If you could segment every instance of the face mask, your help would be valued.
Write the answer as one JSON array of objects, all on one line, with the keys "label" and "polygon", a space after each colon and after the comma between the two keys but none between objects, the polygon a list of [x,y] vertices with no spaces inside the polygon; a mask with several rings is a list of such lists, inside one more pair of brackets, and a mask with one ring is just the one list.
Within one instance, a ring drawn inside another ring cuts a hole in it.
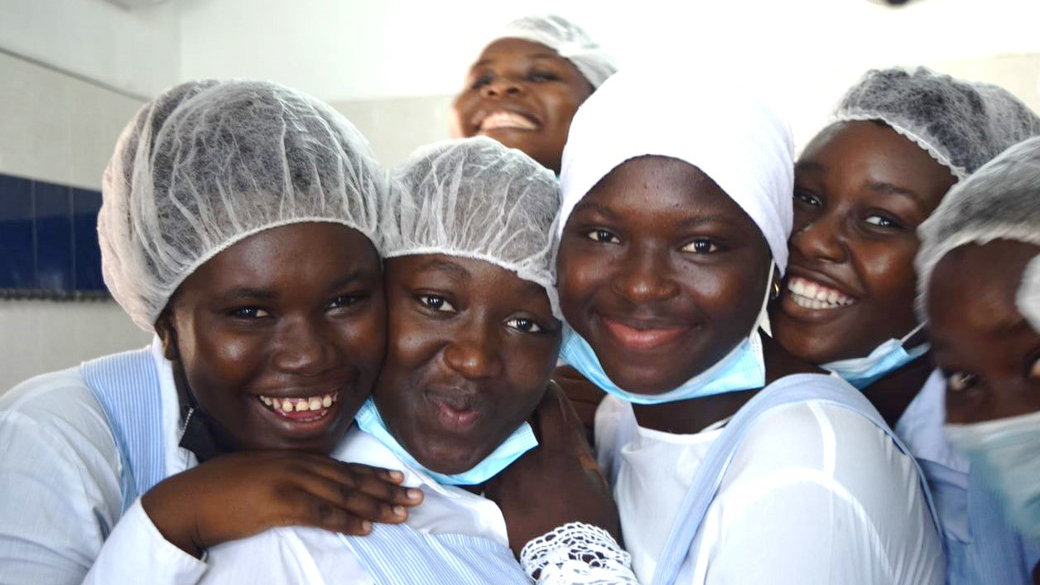
[{"label": "face mask", "polygon": [[488,456],[471,469],[461,473],[450,475],[442,474],[428,469],[416,461],[392,435],[386,426],[373,400],[369,398],[362,406],[355,418],[359,427],[375,437],[408,465],[425,473],[442,485],[476,485],[484,483],[510,465],[525,453],[539,444],[530,425],[526,421]]},{"label": "face mask", "polygon": [[[587,341],[569,327],[565,328],[563,345],[561,349],[561,358],[604,391],[625,401],[637,404],[661,404],[762,387],[765,382],[765,369],[761,338],[758,332],[759,327],[769,328],[766,308],[769,298],[769,286],[759,314],[750,334],[720,361],[676,388],[664,393],[652,395],[634,393],[620,388],[607,375],[593,349]],[[773,272],[773,263],[770,267],[770,279]]]},{"label": "face mask", "polygon": [[912,361],[927,352],[930,344],[924,343],[909,350],[905,350],[904,343],[922,328],[923,324],[918,326],[901,339],[890,339],[879,346],[866,357],[848,359],[835,361],[821,365],[821,367],[837,374],[856,388],[862,390],[878,379]]},{"label": "face mask", "polygon": [[979,466],[1004,501],[1007,520],[1028,536],[1040,538],[1040,411],[1030,414],[972,424],[948,424],[943,427],[947,440],[958,450],[968,457],[972,466]]}]

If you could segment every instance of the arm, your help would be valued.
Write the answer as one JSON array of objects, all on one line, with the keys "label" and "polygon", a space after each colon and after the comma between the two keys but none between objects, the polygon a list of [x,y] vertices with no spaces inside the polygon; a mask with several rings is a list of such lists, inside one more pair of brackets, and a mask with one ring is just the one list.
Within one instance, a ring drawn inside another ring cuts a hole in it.
[{"label": "arm", "polygon": [[6,503],[0,510],[0,583],[14,585],[52,585],[80,583],[121,513],[120,462],[114,440],[97,403],[73,375],[63,372],[37,379],[10,392],[0,405],[0,491]]}]

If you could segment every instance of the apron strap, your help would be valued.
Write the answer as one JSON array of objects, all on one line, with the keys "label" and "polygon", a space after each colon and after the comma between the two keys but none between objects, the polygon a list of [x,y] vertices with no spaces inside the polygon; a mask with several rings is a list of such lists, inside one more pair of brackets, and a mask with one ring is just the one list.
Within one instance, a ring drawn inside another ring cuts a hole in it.
[{"label": "apron strap", "polygon": [[[889,427],[862,393],[845,384],[836,384],[832,377],[819,374],[797,374],[784,377],[763,389],[744,405],[727,424],[718,439],[712,444],[676,514],[677,520],[671,530],[655,571],[653,585],[672,585],[676,579],[711,503],[715,498],[729,465],[749,431],[763,414],[776,407],[813,401],[845,408],[866,418],[889,436],[900,450],[909,456],[909,451]],[[938,518],[923,474],[911,455],[936,531],[941,534]]]}]

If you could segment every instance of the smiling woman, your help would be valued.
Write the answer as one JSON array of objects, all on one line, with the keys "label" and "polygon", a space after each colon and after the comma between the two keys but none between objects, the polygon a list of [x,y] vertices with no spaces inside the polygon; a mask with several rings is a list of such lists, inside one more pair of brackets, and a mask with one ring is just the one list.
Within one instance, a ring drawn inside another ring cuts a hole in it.
[{"label": "smiling woman", "polygon": [[612,60],[579,27],[557,16],[523,18],[509,24],[482,52],[469,71],[464,89],[456,98],[453,107],[452,137],[488,136],[508,146],[521,150],[549,169],[559,173],[561,157],[571,120],[578,107],[615,69]]},{"label": "smiling woman", "polygon": [[422,496],[398,486],[402,475],[329,458],[374,384],[385,350],[385,309],[376,225],[386,181],[354,126],[325,105],[303,94],[270,83],[206,81],[178,85],[144,107],[125,129],[106,172],[98,227],[106,284],[136,324],[158,335],[150,348],[102,358],[64,371],[37,377],[13,389],[0,404],[0,491],[20,503],[0,511],[0,559],[5,579],[20,583],[128,583],[147,575],[152,582],[194,583],[207,569],[202,552],[215,545],[285,524],[300,524],[357,534],[370,533],[372,521],[401,522]]}]

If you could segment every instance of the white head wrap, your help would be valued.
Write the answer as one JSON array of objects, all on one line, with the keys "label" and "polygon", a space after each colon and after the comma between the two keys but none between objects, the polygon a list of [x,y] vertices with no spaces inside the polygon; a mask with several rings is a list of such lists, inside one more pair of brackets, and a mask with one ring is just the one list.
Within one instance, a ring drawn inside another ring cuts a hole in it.
[{"label": "white head wrap", "polygon": [[994,85],[963,81],[920,67],[913,69],[896,68],[868,71],[861,80],[848,91],[834,115],[835,121],[876,120],[883,122],[918,145],[961,180],[1013,144],[1040,133],[1040,120],[1027,106],[1006,90]]},{"label": "white head wrap", "polygon": [[554,315],[561,318],[555,285],[554,246],[555,225],[560,199],[558,184],[553,173],[519,150],[506,147],[486,136],[440,142],[420,149],[393,173],[390,192],[380,226],[387,258],[420,254],[443,254],[483,260],[515,273],[521,278],[541,285],[547,292]]},{"label": "white head wrap", "polygon": [[139,327],[149,331],[179,285],[200,266],[227,247],[262,230],[300,222],[334,222],[359,230],[380,248],[376,230],[379,203],[386,195],[386,176],[372,158],[366,139],[343,117],[326,105],[301,93],[272,83],[201,81],[177,85],[143,107],[122,133],[103,178],[103,203],[98,222],[104,280],[111,293]]},{"label": "white head wrap", "polygon": [[561,178],[563,200],[558,232],[561,232],[574,207],[604,176],[629,159],[646,155],[671,157],[690,163],[712,179],[747,213],[761,231],[781,272],[785,271],[788,257],[787,241],[792,228],[793,170],[793,140],[788,126],[754,87],[730,78],[722,70],[700,74],[686,70],[682,75],[640,69],[622,71],[612,77],[577,110],[563,154]]},{"label": "white head wrap", "polygon": [[597,88],[616,71],[617,67],[612,57],[590,38],[584,30],[575,24],[559,16],[548,15],[523,17],[510,23],[487,43],[504,38],[517,38],[541,44],[554,50],[562,57],[572,62],[593,87]]},{"label": "white head wrap", "polygon": [[[1040,136],[1015,145],[979,169],[967,179],[953,187],[930,217],[917,230],[922,243],[916,259],[918,282],[918,311],[922,321],[926,313],[928,284],[935,266],[951,250],[969,244],[983,244],[998,239],[1015,240],[1040,246]],[[1031,261],[1025,271],[1016,297],[1017,309],[1040,332],[1040,255]]]}]

